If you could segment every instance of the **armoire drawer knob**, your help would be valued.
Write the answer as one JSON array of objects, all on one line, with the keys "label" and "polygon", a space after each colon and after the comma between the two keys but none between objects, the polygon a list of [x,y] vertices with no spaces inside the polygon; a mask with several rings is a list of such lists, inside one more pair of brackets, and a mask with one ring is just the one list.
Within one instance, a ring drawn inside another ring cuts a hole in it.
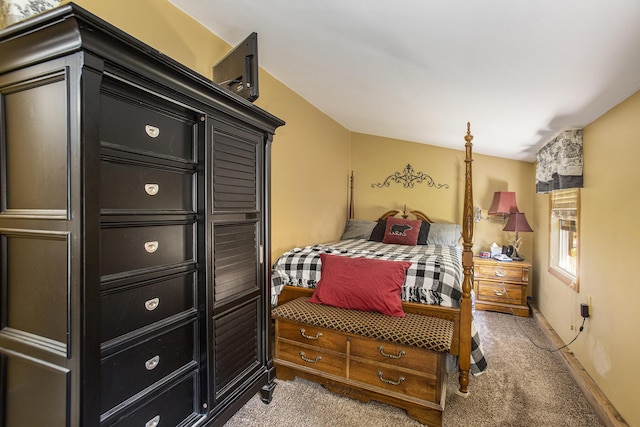
[{"label": "armoire drawer knob", "polygon": [[146,301],[145,302],[145,306],[146,310],[151,311],[155,310],[158,307],[159,303],[159,298],[155,297],[157,298],[150,299]]},{"label": "armoire drawer knob", "polygon": [[159,128],[151,125],[146,125],[145,127],[145,131],[148,136],[152,138],[155,138],[159,136],[160,130]]},{"label": "armoire drawer knob", "polygon": [[157,427],[159,424],[160,420],[160,416],[158,415],[157,415],[146,423],[145,426],[146,427]]},{"label": "armoire drawer knob", "polygon": [[145,362],[145,368],[150,371],[154,369],[158,366],[160,359],[160,357],[158,356],[154,356],[154,357],[150,359]]},{"label": "armoire drawer knob", "polygon": [[159,185],[154,183],[147,183],[149,184],[145,184],[144,188],[146,193],[151,196],[155,196],[158,193],[159,189]]},{"label": "armoire drawer knob", "polygon": [[159,246],[159,245],[158,241],[148,241],[150,242],[145,242],[144,245],[145,250],[149,253],[153,253],[156,252]]}]

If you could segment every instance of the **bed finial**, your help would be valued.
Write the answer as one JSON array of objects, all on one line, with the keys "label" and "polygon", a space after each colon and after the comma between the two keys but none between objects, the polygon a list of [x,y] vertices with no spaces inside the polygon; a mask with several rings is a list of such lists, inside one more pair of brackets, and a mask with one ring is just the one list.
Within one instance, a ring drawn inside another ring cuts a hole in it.
[{"label": "bed finial", "polygon": [[349,197],[349,204],[348,219],[353,219],[355,218],[354,213],[354,193],[353,195],[354,189],[354,174],[352,169],[350,175]]}]

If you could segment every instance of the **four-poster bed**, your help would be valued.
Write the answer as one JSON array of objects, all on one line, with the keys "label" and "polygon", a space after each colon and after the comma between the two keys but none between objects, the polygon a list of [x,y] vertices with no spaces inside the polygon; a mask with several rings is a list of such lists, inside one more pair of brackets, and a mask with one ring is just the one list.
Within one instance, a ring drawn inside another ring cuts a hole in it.
[{"label": "four-poster bed", "polygon": [[[405,408],[410,416],[424,423],[440,425],[446,392],[444,376],[447,355],[457,355],[459,383],[458,393],[467,396],[470,372],[478,373],[487,369],[478,338],[472,324],[471,301],[473,259],[472,137],[468,123],[465,138],[465,174],[463,219],[461,228],[462,248],[458,245],[459,230],[452,242],[427,241],[415,230],[417,240],[412,244],[403,242],[405,229],[428,229],[434,224],[423,212],[415,210],[408,213],[417,219],[409,220],[405,211],[397,221],[398,210],[392,210],[381,215],[377,225],[386,224],[383,242],[366,239],[345,240],[330,244],[297,248],[285,254],[274,263],[272,279],[273,296],[278,302],[271,315],[276,321],[275,365],[277,378],[292,379],[297,376],[321,383],[330,390],[365,401],[372,399]],[[404,265],[406,274],[395,288],[382,279],[389,271],[387,267],[397,269],[399,264]],[[379,294],[388,295],[389,301],[378,302]],[[355,264],[363,264],[360,270],[355,269]],[[353,289],[359,289],[360,295],[355,295]]]}]

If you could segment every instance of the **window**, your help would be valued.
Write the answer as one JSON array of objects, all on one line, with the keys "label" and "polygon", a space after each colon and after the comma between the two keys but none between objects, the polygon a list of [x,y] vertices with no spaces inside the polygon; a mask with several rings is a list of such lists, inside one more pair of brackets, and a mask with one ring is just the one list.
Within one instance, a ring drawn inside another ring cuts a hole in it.
[{"label": "window", "polygon": [[551,193],[550,205],[550,226],[549,271],[576,291],[578,291],[579,229],[579,213],[580,197],[579,188],[564,190],[556,190]]}]

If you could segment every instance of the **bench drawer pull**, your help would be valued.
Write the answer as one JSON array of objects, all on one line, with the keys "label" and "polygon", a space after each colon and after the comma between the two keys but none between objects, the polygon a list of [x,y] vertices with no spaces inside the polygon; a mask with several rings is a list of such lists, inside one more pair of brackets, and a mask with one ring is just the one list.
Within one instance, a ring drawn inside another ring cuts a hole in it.
[{"label": "bench drawer pull", "polygon": [[405,351],[402,350],[396,355],[385,353],[384,350],[383,346],[379,346],[378,349],[381,355],[392,359],[399,359],[406,354]]},{"label": "bench drawer pull", "polygon": [[397,381],[389,380],[388,380],[383,377],[383,373],[380,371],[378,371],[377,374],[380,380],[381,381],[387,384],[394,385],[400,385],[405,379],[404,377],[400,376]]},{"label": "bench drawer pull", "polygon": [[306,330],[303,328],[301,328],[300,331],[301,334],[304,338],[312,340],[318,340],[322,335],[322,333],[320,331],[318,334],[317,332],[315,336],[305,335]]},{"label": "bench drawer pull", "polygon": [[300,358],[304,361],[310,363],[317,363],[322,360],[322,358],[319,354],[315,359],[310,359],[305,357],[305,353],[302,351],[300,351],[299,354]]}]

